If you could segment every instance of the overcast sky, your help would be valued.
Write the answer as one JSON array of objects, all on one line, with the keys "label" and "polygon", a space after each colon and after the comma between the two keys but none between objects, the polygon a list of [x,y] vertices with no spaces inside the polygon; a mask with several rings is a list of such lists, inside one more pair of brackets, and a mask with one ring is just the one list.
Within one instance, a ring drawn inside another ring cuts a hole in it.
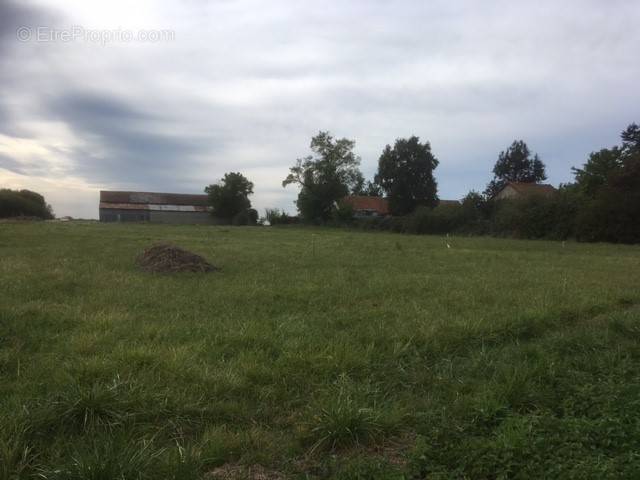
[{"label": "overcast sky", "polygon": [[254,205],[261,213],[265,207],[282,207],[293,213],[297,190],[280,186],[295,158],[307,155],[311,137],[322,129],[355,140],[364,176],[373,176],[383,147],[397,138],[415,135],[430,142],[440,164],[436,171],[440,198],[458,199],[471,189],[484,190],[498,153],[516,139],[523,139],[545,161],[550,184],[571,180],[570,167],[584,162],[589,152],[618,143],[618,133],[632,121],[640,122],[640,1],[434,1],[416,0],[286,1],[230,0],[216,1],[85,1],[32,2],[0,0],[0,187],[33,189],[44,194],[58,216],[98,217],[98,190],[107,189],[198,193],[229,171],[240,171],[255,183]]}]

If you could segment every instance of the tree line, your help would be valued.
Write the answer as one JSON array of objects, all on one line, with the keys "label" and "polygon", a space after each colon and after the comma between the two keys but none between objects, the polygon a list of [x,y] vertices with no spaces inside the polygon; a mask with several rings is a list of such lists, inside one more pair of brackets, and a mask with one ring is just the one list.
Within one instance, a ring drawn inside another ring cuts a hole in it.
[{"label": "tree line", "polygon": [[53,212],[51,206],[47,204],[44,198],[41,194],[26,189],[20,190],[0,189],[0,218],[23,217],[34,217],[44,219],[53,219]]},{"label": "tree line", "polygon": [[[355,152],[355,141],[345,138],[336,138],[324,130],[311,139],[309,155],[297,159],[282,184],[284,188],[293,184],[300,189],[295,203],[300,216],[292,217],[276,209],[266,209],[266,219],[272,224],[301,222],[316,224],[346,225],[411,233],[451,233],[505,235],[523,238],[579,239],[583,241],[640,242],[640,127],[634,123],[621,132],[621,144],[593,152],[581,167],[573,167],[574,181],[560,186],[553,196],[528,195],[516,200],[498,200],[494,197],[510,182],[539,184],[547,179],[545,166],[539,155],[531,151],[523,140],[516,140],[499,155],[492,171],[493,177],[482,192],[471,191],[458,203],[440,203],[434,172],[440,161],[433,155],[430,142],[421,142],[418,136],[397,139],[393,145],[386,145],[379,158],[377,171],[372,179],[367,181],[360,170],[361,159]],[[205,190],[209,195],[214,214],[236,224],[256,223],[259,215],[252,208],[248,198],[253,192],[253,183],[237,172],[228,174],[217,184],[208,186]],[[352,209],[341,200],[350,195],[384,196],[388,200],[391,216],[382,218],[354,219]]]}]

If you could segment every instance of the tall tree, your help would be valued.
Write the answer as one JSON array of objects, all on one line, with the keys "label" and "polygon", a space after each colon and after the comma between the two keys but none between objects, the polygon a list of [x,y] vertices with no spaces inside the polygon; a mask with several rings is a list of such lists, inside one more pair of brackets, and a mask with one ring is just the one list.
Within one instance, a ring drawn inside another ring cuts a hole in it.
[{"label": "tall tree", "polygon": [[627,190],[632,191],[636,194],[635,199],[639,198],[638,194],[640,191],[640,127],[635,123],[630,125],[621,133],[622,143],[621,149],[622,169],[621,175],[614,181],[618,186]]},{"label": "tall tree", "polygon": [[636,124],[631,124],[621,133],[622,145],[592,153],[581,169],[574,168],[577,190],[586,196],[577,223],[579,237],[591,240],[618,241],[631,243],[640,241],[640,127]]},{"label": "tall tree", "polygon": [[391,213],[395,215],[404,215],[409,213],[419,206],[435,207],[438,201],[437,192],[437,183],[432,173],[439,163],[431,151],[431,147],[429,141],[422,144],[417,136],[413,136],[407,139],[397,139],[393,147],[387,145],[380,156],[378,166],[378,172],[375,177],[375,183],[381,186],[388,198]]},{"label": "tall tree", "polygon": [[590,197],[594,197],[600,189],[614,185],[620,187],[627,185],[634,186],[640,178],[640,127],[633,122],[621,133],[622,145],[591,153],[587,162],[580,168],[572,168],[578,190]]},{"label": "tall tree", "polygon": [[362,190],[361,195],[375,197],[384,197],[384,192],[381,186],[374,182],[368,181]]},{"label": "tall tree", "polygon": [[253,193],[254,184],[239,172],[231,172],[224,175],[220,182],[207,186],[205,190],[209,197],[209,202],[212,208],[212,214],[217,217],[222,218],[230,222],[237,215],[246,211],[251,208],[251,203],[248,197]]},{"label": "tall tree", "polygon": [[601,149],[600,151],[591,153],[587,162],[580,168],[572,167],[575,177],[576,184],[579,191],[592,198],[601,187],[607,185],[611,174],[615,172],[621,168],[621,150],[616,146],[610,149]]},{"label": "tall tree", "polygon": [[354,152],[355,142],[346,138],[336,139],[328,132],[322,131],[311,140],[310,147],[313,153],[306,157],[297,159],[296,164],[290,168],[290,172],[283,182],[283,188],[292,183],[298,185],[300,190],[296,204],[301,216],[307,221],[325,221],[331,218],[332,211],[335,207],[336,203],[345,196],[361,190],[364,182],[362,174],[359,169],[360,159]]},{"label": "tall tree", "polygon": [[506,151],[500,152],[499,157],[493,169],[494,177],[488,185],[485,191],[486,196],[491,197],[498,193],[509,182],[537,183],[546,180],[545,166],[536,153],[532,157],[529,149],[525,142],[521,140],[515,140]]},{"label": "tall tree", "polygon": [[622,146],[621,148],[623,156],[633,156],[635,159],[640,153],[640,127],[635,123],[631,123],[621,134],[622,142]]}]

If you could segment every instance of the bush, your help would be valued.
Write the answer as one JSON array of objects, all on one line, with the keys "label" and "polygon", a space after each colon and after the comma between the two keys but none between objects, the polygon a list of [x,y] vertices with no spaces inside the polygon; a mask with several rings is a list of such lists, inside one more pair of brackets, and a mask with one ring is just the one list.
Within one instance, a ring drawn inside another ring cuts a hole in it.
[{"label": "bush", "polygon": [[266,208],[265,211],[265,220],[271,225],[294,224],[300,223],[298,217],[294,216],[290,216],[285,212],[280,210],[276,208]]},{"label": "bush", "polygon": [[232,218],[232,225],[237,226],[247,225],[248,223],[248,216],[246,211],[242,211],[238,213]]},{"label": "bush", "polygon": [[610,188],[602,188],[594,198],[585,202],[579,210],[576,220],[576,236],[579,241],[601,241],[627,243],[633,243],[640,242],[640,192],[623,191]]},{"label": "bush", "polygon": [[36,217],[44,219],[49,219],[53,218],[51,206],[46,203],[43,196],[35,192],[27,190],[20,190],[0,189],[0,218],[7,218],[24,216],[27,217]]},{"label": "bush", "polygon": [[454,232],[464,223],[464,213],[461,205],[442,204],[432,209],[425,207],[420,207],[405,219],[404,231],[409,233],[424,234],[442,234]]},{"label": "bush", "polygon": [[332,223],[339,226],[348,225],[352,224],[354,219],[354,211],[352,206],[348,204],[341,201],[337,205],[332,212]]},{"label": "bush", "polygon": [[478,235],[488,234],[526,239],[552,239],[561,240],[572,238],[582,241],[600,241],[630,243],[640,242],[640,192],[630,189],[602,187],[594,198],[587,197],[574,185],[562,185],[556,194],[551,196],[530,195],[523,198],[499,200],[487,199],[473,191],[465,197],[460,205],[445,203],[434,208],[420,207],[410,214],[402,217],[374,217],[354,220],[357,227],[367,230],[382,230],[413,234],[443,234],[452,233]]},{"label": "bush", "polygon": [[549,197],[532,195],[521,199],[505,200],[498,201],[495,206],[495,210],[492,219],[492,230],[493,234],[512,236],[517,238],[538,239],[544,238],[553,239],[565,239],[575,234],[574,220],[578,207],[577,200],[574,194],[568,191]]},{"label": "bush", "polygon": [[252,208],[247,210],[247,214],[248,222],[249,225],[257,225],[258,223],[258,211]]},{"label": "bush", "polygon": [[232,220],[232,225],[239,226],[244,226],[248,225],[253,226],[257,225],[258,219],[258,212],[254,209],[248,209],[243,211],[242,211],[235,215]]}]

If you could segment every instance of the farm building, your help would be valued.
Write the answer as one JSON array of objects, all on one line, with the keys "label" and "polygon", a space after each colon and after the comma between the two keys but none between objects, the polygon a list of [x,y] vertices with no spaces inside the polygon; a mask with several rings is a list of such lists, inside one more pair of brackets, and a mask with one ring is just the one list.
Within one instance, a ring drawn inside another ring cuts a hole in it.
[{"label": "farm building", "polygon": [[216,221],[210,214],[207,195],[146,192],[109,191],[100,191],[99,218],[101,222],[137,222],[146,221],[156,223],[179,224],[212,224]]},{"label": "farm building", "polygon": [[495,195],[494,199],[516,199],[534,195],[543,196],[552,196],[557,192],[556,188],[548,184],[543,184],[516,182],[509,182]]},{"label": "farm building", "polygon": [[370,196],[348,196],[342,200],[344,203],[351,206],[354,212],[354,217],[383,216],[389,215],[389,208],[387,200],[383,198]]}]

